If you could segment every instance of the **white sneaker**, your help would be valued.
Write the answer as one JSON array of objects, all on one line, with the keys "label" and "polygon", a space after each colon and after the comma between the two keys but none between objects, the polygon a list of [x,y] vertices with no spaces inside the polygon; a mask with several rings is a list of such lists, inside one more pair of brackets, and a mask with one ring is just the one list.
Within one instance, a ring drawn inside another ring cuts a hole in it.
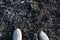
[{"label": "white sneaker", "polygon": [[39,40],[49,40],[48,36],[46,34],[46,32],[45,34],[42,30],[39,34]]},{"label": "white sneaker", "polygon": [[20,29],[18,28],[14,31],[13,36],[13,40],[22,40],[22,33]]}]

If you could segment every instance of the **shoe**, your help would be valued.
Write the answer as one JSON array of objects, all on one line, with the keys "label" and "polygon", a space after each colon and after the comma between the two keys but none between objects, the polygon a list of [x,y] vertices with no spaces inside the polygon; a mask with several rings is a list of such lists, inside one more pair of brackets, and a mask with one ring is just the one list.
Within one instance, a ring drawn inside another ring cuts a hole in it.
[{"label": "shoe", "polygon": [[13,40],[22,40],[22,33],[20,29],[18,27],[13,33]]},{"label": "shoe", "polygon": [[48,36],[46,35],[47,34],[42,31],[40,31],[39,36],[39,40],[49,40]]}]

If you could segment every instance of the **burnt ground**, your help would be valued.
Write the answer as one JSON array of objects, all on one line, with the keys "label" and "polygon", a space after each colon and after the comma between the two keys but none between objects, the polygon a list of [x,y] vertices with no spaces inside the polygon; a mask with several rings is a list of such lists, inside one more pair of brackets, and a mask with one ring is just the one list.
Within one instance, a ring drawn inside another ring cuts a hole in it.
[{"label": "burnt ground", "polygon": [[2,1],[0,0],[0,40],[12,40],[13,31],[17,28],[20,28],[22,30],[23,36],[23,40],[38,40],[38,36],[37,36],[41,29],[47,34],[50,40],[60,40],[60,0],[41,0],[35,1],[37,0],[30,2],[25,0],[25,2],[24,3],[20,3],[21,0],[19,1],[20,0],[16,1],[17,0],[13,1],[4,0]]}]

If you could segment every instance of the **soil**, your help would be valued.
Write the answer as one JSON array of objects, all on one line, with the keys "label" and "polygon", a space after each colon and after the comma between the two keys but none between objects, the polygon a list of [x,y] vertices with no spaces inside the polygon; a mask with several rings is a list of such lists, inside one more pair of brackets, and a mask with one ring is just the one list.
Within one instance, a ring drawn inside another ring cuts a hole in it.
[{"label": "soil", "polygon": [[26,2],[22,3],[21,4],[21,0],[16,1],[16,0],[15,1],[13,0],[12,1],[6,0],[4,1],[0,0],[0,40],[13,40],[13,32],[16,28],[20,28],[22,32],[23,36],[23,40],[39,40],[39,39],[38,35],[41,30],[43,30],[48,36],[50,40],[60,40],[60,0],[34,0],[31,2],[28,0],[23,0]]}]

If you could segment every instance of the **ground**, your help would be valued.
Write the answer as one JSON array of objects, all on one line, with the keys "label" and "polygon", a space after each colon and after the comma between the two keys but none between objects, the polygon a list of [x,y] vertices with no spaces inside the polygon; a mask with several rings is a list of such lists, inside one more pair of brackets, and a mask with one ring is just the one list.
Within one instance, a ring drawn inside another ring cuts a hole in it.
[{"label": "ground", "polygon": [[38,35],[41,30],[43,30],[48,36],[50,40],[60,40],[60,0],[37,0],[39,1],[35,0],[34,0],[31,2],[27,0],[28,1],[24,0],[26,2],[22,3],[21,4],[21,0],[19,1],[20,0],[16,1],[17,0],[13,1],[5,0],[6,1],[1,2],[3,1],[0,1],[0,40],[12,40],[13,38],[13,32],[16,28],[20,28],[22,32],[23,36],[23,40],[39,40],[39,39]]}]

